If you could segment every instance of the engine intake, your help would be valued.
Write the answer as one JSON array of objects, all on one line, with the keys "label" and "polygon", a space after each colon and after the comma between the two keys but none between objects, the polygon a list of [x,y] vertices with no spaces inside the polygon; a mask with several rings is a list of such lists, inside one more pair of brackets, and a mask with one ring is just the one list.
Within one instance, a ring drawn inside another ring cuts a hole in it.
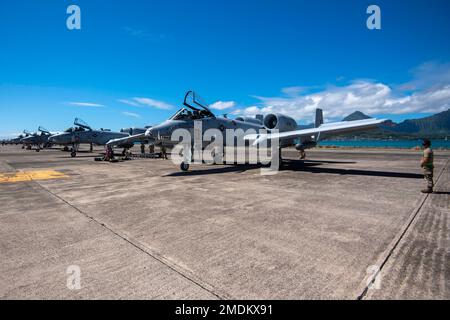
[{"label": "engine intake", "polygon": [[297,129],[297,125],[296,121],[292,118],[281,114],[269,114],[264,117],[263,123],[266,128],[272,130],[276,129],[280,131],[280,132],[296,130]]}]

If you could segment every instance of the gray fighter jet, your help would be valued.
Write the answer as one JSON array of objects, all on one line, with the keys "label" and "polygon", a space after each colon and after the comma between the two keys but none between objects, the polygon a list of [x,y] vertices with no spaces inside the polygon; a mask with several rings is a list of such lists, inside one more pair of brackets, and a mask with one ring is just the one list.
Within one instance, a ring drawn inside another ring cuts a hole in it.
[{"label": "gray fighter jet", "polygon": [[10,140],[9,139],[9,144],[12,144],[17,145],[22,144],[22,149],[26,148],[25,147],[25,145],[23,145],[23,139],[24,139],[32,135],[33,133],[25,129],[22,134],[21,134],[17,137]]},{"label": "gray fighter jet", "polygon": [[[181,142],[172,140],[172,133],[178,129],[187,129],[190,133],[192,147],[195,139],[194,125],[195,121],[201,121],[202,137],[207,129],[219,129],[222,133],[229,129],[245,132],[250,129],[255,129],[256,134],[246,134],[242,137],[236,136],[236,139],[243,138],[248,144],[252,143],[255,147],[265,143],[269,144],[274,140],[278,140],[280,162],[281,164],[281,148],[293,146],[301,153],[303,159],[305,155],[305,150],[316,146],[320,139],[329,134],[345,133],[373,129],[387,120],[370,119],[358,121],[329,123],[324,124],[322,110],[317,108],[315,128],[299,130],[296,121],[291,117],[281,114],[258,115],[254,118],[248,117],[243,117],[232,119],[225,117],[218,117],[213,114],[206,103],[193,91],[188,91],[184,98],[183,107],[174,115],[163,123],[148,129],[145,133],[121,139],[111,140],[108,144],[117,145],[118,143],[134,141],[141,139],[146,139],[156,145],[171,148]],[[191,158],[180,163],[180,169],[186,172],[189,168]],[[211,142],[202,142],[202,148]]]},{"label": "gray fighter jet", "polygon": [[[90,144],[92,152],[92,145],[106,145],[106,143],[112,139],[124,138],[129,136],[129,133],[123,132],[114,132],[107,129],[93,130],[87,123],[77,117],[74,122],[75,127],[70,128],[61,133],[49,137],[48,141],[53,144],[58,144],[67,146],[71,146],[71,156],[75,157],[79,149],[79,144]],[[131,148],[134,144],[126,143],[121,143],[116,146],[126,148]]]},{"label": "gray fighter jet", "polygon": [[52,145],[49,141],[49,137],[53,135],[46,129],[41,126],[40,125],[37,132],[29,135],[29,136],[22,139],[22,141],[23,145],[29,149],[30,149],[34,146],[36,146],[36,151],[39,152],[42,148],[46,148]]}]

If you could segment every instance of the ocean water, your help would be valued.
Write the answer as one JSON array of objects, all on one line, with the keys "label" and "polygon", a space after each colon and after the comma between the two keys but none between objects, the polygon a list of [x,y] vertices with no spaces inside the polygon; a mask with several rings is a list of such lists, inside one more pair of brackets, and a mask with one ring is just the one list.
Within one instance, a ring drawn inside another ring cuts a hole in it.
[{"label": "ocean water", "polygon": [[[325,147],[329,146],[342,147],[370,148],[391,148],[408,149],[412,149],[417,147],[421,147],[422,140],[346,140],[342,141],[338,140],[330,140],[326,141],[321,141],[318,145]],[[450,141],[444,140],[432,140],[432,148],[437,149],[450,149]]]}]

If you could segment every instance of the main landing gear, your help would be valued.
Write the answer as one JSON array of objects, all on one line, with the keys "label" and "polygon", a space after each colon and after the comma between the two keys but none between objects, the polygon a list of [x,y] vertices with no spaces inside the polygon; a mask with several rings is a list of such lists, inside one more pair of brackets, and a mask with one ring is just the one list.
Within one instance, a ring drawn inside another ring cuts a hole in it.
[{"label": "main landing gear", "polygon": [[306,154],[305,150],[299,150],[299,159],[301,160],[305,160],[306,158]]}]

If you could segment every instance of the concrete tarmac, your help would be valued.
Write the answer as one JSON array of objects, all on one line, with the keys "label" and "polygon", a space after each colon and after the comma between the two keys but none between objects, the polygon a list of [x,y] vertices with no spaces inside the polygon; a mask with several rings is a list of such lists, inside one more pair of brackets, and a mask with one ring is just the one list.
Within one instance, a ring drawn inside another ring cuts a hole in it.
[{"label": "concrete tarmac", "polygon": [[[138,159],[116,163],[94,162],[95,153],[80,152],[76,159],[59,150],[28,151],[16,146],[0,146],[0,299],[398,299],[450,299],[450,194],[449,151],[435,151],[436,194],[422,195],[419,191],[425,187],[419,164],[421,155],[419,151],[379,150],[311,150],[305,162],[297,161],[295,151],[285,151],[286,163],[277,175],[262,175],[259,166],[192,165],[190,172],[182,172],[168,159]],[[80,289],[73,288],[73,268],[81,270]]]}]

